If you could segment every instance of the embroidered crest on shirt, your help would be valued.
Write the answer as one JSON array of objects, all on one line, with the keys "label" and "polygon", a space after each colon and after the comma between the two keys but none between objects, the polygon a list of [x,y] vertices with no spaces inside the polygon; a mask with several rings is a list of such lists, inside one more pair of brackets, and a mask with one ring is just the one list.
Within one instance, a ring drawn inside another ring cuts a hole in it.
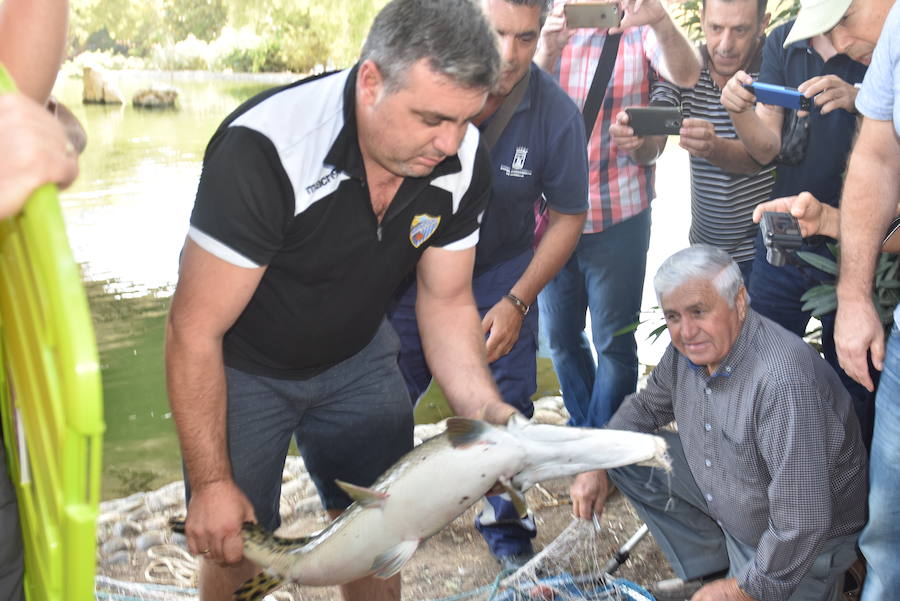
[{"label": "embroidered crest on shirt", "polygon": [[410,228],[410,233],[409,238],[412,245],[417,249],[430,238],[436,230],[441,220],[441,216],[434,216],[427,214],[422,214],[413,216]]},{"label": "embroidered crest on shirt", "polygon": [[515,153],[511,165],[506,165],[501,163],[500,168],[506,175],[519,178],[532,175],[532,171],[524,168],[526,159],[529,149],[523,145],[515,148]]}]

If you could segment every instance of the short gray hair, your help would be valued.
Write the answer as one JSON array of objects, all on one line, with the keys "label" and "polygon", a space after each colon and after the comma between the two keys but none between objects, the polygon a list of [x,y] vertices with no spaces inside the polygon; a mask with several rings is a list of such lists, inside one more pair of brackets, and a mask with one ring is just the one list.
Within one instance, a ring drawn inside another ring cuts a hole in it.
[{"label": "short gray hair", "polygon": [[404,87],[407,71],[417,62],[425,58],[432,71],[447,77],[463,88],[489,91],[493,89],[499,77],[500,59],[496,44],[496,38],[481,9],[473,0],[392,0],[376,16],[363,47],[360,62],[372,60],[382,74],[387,93]]},{"label": "short gray hair", "polygon": [[540,25],[542,28],[549,13],[550,7],[552,0],[504,0],[511,4],[531,7],[540,6],[541,9],[540,14]]},{"label": "short gray hair", "polygon": [[738,293],[743,283],[740,270],[729,254],[718,248],[706,245],[696,245],[681,250],[667,258],[659,268],[653,282],[658,301],[662,306],[662,300],[665,295],[672,292],[689,281],[703,280],[710,281],[724,300],[733,308]]}]

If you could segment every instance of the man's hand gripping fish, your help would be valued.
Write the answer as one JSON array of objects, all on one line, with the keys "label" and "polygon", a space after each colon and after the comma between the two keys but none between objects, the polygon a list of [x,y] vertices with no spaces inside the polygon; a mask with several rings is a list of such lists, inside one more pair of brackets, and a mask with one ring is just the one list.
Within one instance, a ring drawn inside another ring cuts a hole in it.
[{"label": "man's hand gripping fish", "polygon": [[[341,516],[316,535],[297,539],[277,538],[254,524],[243,525],[244,554],[265,570],[235,590],[236,601],[257,601],[286,581],[309,586],[329,586],[353,581],[370,574],[386,579],[398,572],[424,540],[442,529],[499,483],[508,492],[523,517],[526,512],[524,491],[536,483],[588,471],[613,468],[638,463],[670,469],[665,442],[661,437],[635,432],[534,424],[517,415],[503,428],[479,420],[449,418],[446,431],[422,443],[399,460],[369,488],[337,482],[355,502]],[[173,521],[173,529],[183,532],[183,522]]]}]

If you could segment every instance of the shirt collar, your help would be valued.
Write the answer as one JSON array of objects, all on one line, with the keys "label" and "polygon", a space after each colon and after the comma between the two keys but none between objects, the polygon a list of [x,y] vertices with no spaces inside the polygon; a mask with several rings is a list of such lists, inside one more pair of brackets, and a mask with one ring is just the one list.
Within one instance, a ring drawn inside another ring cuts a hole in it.
[{"label": "shirt collar", "polygon": [[[356,115],[356,105],[355,90],[359,63],[351,68],[343,92],[343,106],[344,124],[334,141],[324,160],[325,164],[329,165],[359,180],[365,180],[365,170],[363,157],[359,145]],[[430,181],[439,176],[454,173],[461,171],[461,164],[456,154],[447,158],[436,166],[429,176],[423,179]]]}]

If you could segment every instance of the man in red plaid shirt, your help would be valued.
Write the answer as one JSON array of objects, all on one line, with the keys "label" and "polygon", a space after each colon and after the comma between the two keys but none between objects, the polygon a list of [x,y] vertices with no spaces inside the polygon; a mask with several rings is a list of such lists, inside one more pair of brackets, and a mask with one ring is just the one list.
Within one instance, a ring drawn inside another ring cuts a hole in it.
[{"label": "man in red plaid shirt", "polygon": [[[605,424],[626,395],[635,391],[637,379],[637,349],[633,334],[614,334],[638,320],[650,233],[650,201],[653,197],[654,165],[638,165],[613,144],[608,130],[616,115],[626,107],[648,105],[650,82],[656,73],[680,87],[694,87],[701,69],[698,55],[658,0],[622,0],[623,18],[620,27],[607,30],[586,28],[568,29],[561,0],[557,0],[542,30],[540,47],[534,61],[557,77],[561,85],[580,108],[584,106],[604,43],[610,34],[622,32],[615,64],[599,113],[588,141],[590,208],[581,240],[567,264],[539,295],[541,327],[550,345],[551,355],[573,425],[598,427]],[[585,310],[591,311],[592,339],[598,357],[595,363],[585,331]]]}]

